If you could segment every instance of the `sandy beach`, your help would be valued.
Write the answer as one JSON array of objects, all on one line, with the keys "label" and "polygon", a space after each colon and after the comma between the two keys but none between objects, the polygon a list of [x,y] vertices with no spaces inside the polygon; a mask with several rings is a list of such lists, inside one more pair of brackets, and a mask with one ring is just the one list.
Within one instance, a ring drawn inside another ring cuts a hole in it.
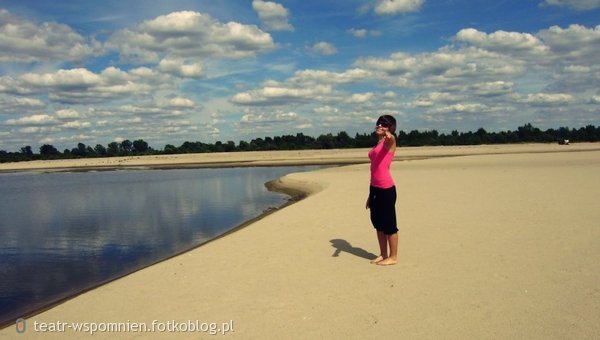
[{"label": "sandy beach", "polygon": [[[1,339],[88,338],[92,327],[98,329],[92,338],[206,338],[213,330],[222,336],[244,339],[283,338],[288,339],[342,338],[475,339],[591,339],[600,337],[600,211],[597,198],[600,191],[600,143],[562,145],[546,144],[455,147],[399,148],[392,169],[398,191],[397,212],[399,224],[399,264],[385,267],[369,264],[379,248],[364,205],[368,192],[369,167],[365,149],[353,150],[295,151],[157,156],[104,159],[91,159],[0,164],[0,171],[53,171],[102,168],[238,166],[305,164],[345,164],[312,172],[290,174],[276,181],[280,190],[303,190],[310,196],[273,213],[229,235],[85,293],[27,319],[25,333],[17,334],[14,324],[0,330]],[[101,332],[113,323],[128,327],[130,331]],[[183,332],[200,324],[206,332]],[[175,320],[178,329],[168,333],[166,327]],[[88,332],[76,332],[72,327],[78,322]],[[156,332],[136,332],[142,324]],[[65,332],[54,331],[61,323]]]},{"label": "sandy beach", "polygon": [[[366,155],[369,149],[335,149],[329,150],[270,151],[186,154],[120,157],[71,159],[57,160],[45,160],[22,162],[0,163],[0,172],[27,171],[57,171],[90,170],[132,169],[141,168],[182,168],[225,167],[302,165],[355,164],[368,162]],[[487,145],[472,146],[410,147],[403,148],[396,155],[395,160],[412,160],[441,157],[473,155],[559,152],[586,151],[600,149],[600,143],[584,143],[567,146],[552,144]]]}]

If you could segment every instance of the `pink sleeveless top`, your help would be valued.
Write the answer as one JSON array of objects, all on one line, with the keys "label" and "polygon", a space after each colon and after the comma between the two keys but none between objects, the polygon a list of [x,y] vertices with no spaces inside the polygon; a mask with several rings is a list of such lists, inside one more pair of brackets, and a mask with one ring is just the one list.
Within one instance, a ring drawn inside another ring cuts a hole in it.
[{"label": "pink sleeveless top", "polygon": [[383,140],[370,150],[368,154],[371,161],[371,176],[370,185],[376,187],[386,189],[395,185],[390,173],[390,166],[394,156],[394,152],[389,151],[385,148]]}]

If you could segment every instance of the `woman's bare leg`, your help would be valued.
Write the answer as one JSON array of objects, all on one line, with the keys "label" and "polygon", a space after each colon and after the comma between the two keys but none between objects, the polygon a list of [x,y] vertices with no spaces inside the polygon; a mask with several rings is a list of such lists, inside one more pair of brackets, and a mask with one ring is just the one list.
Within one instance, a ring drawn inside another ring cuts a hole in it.
[{"label": "woman's bare leg", "polygon": [[388,241],[386,236],[383,232],[377,231],[377,236],[380,249],[380,255],[376,258],[370,261],[375,264],[383,260],[388,257],[387,256],[388,252],[387,251]]},{"label": "woman's bare leg", "polygon": [[397,263],[397,259],[398,239],[398,234],[397,232],[391,235],[383,235],[387,238],[387,243],[389,243],[390,252],[390,256],[382,260],[377,262],[378,265],[393,265]]}]

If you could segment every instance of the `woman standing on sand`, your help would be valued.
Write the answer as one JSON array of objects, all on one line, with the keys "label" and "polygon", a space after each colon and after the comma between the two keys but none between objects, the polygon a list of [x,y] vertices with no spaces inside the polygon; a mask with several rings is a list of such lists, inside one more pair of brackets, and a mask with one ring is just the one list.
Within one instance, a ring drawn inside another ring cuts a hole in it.
[{"label": "woman standing on sand", "polygon": [[395,210],[396,194],[396,189],[394,181],[390,173],[390,166],[393,159],[396,148],[396,139],[395,135],[396,125],[396,120],[391,115],[383,115],[377,120],[375,130],[378,137],[378,143],[368,153],[371,163],[370,170],[371,174],[369,195],[366,204],[366,208],[370,210],[370,217],[373,225],[377,232],[377,237],[380,249],[380,255],[370,263],[381,265],[392,265],[397,263],[398,233]]}]

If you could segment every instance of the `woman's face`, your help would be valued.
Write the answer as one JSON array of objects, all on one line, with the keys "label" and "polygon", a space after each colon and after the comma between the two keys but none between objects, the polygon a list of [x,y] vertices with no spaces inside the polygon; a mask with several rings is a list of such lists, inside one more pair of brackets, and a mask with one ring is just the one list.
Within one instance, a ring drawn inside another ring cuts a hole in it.
[{"label": "woman's face", "polygon": [[376,134],[379,135],[385,135],[389,129],[389,127],[383,122],[378,122],[375,127]]}]

